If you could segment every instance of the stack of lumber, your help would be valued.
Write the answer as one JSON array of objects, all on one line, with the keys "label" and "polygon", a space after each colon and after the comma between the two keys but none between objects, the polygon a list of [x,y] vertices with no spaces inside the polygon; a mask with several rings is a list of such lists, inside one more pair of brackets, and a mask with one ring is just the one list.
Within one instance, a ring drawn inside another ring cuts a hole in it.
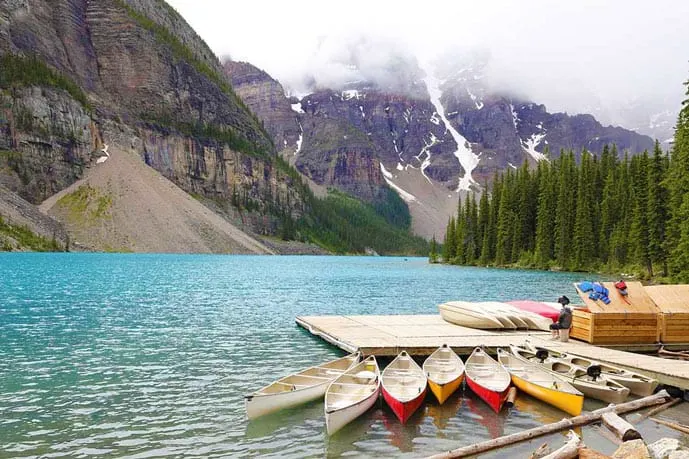
[{"label": "stack of lumber", "polygon": [[595,301],[589,298],[589,292],[582,292],[575,283],[577,292],[585,304],[587,311],[574,309],[572,327],[570,336],[593,344],[651,344],[659,342],[659,314],[655,303],[640,282],[626,282],[628,295],[624,296],[617,290],[612,282],[605,282],[601,284],[609,290],[610,304],[604,304],[601,300]]},{"label": "stack of lumber", "polygon": [[645,287],[646,292],[655,303],[659,316],[660,341],[663,343],[689,343],[689,285],[659,285]]}]

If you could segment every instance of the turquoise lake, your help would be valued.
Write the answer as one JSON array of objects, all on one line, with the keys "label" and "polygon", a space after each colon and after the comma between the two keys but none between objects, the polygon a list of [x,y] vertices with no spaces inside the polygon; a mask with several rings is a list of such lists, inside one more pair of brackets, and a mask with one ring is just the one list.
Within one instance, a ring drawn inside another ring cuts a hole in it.
[{"label": "turquoise lake", "polygon": [[[315,457],[388,457],[428,455],[561,419],[564,414],[528,397],[521,397],[514,408],[497,415],[467,390],[440,407],[429,398],[423,408],[402,427],[388,408],[380,405],[330,439],[326,436],[322,401],[249,422],[245,419],[243,395],[293,371],[341,356],[342,352],[295,326],[295,316],[309,314],[386,314],[437,313],[437,304],[454,299],[481,300],[532,299],[554,301],[561,293],[574,297],[572,283],[586,275],[428,265],[425,258],[62,254],[0,254],[0,457]],[[521,447],[526,455],[546,439]],[[595,443],[596,432],[586,433]]]}]

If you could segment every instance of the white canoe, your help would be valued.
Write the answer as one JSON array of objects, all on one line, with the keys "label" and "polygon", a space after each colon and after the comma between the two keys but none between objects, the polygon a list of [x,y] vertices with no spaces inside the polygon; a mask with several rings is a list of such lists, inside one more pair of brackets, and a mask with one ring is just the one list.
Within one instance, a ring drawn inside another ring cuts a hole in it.
[{"label": "white canoe", "polygon": [[325,413],[327,433],[331,435],[370,409],[377,402],[380,392],[380,371],[374,356],[369,356],[365,360],[348,370],[332,382],[327,389],[325,397]]},{"label": "white canoe", "polygon": [[517,314],[520,319],[526,323],[528,329],[547,331],[550,331],[550,325],[553,323],[551,319],[529,311],[525,311],[517,307],[507,303],[499,303],[503,307],[505,311],[511,311],[515,314]]},{"label": "white canoe", "polygon": [[317,366],[310,367],[304,370],[282,378],[259,390],[245,396],[245,401],[247,417],[251,419],[283,409],[296,406],[323,397],[328,386],[334,379],[359,362],[362,355],[358,352]]},{"label": "white canoe", "polygon": [[[541,346],[545,349],[554,357],[565,361],[580,367],[585,370],[592,365],[596,365],[600,366],[602,374],[611,379],[630,389],[631,393],[641,396],[647,396],[653,394],[659,383],[656,379],[622,368],[585,357],[565,353],[561,353],[547,346]],[[525,347],[534,352],[538,349],[527,340]]]},{"label": "white canoe", "polygon": [[604,374],[594,378],[588,375],[586,369],[574,365],[562,359],[559,359],[549,356],[544,359],[539,359],[536,352],[524,347],[511,345],[510,350],[513,355],[524,361],[528,361],[537,364],[547,371],[554,374],[567,381],[586,396],[609,403],[619,404],[627,398],[630,392],[628,388],[609,378]]},{"label": "white canoe", "polygon": [[441,317],[446,321],[458,325],[478,329],[501,329],[506,328],[511,329],[515,328],[513,324],[506,326],[507,322],[502,322],[494,315],[485,311],[484,308],[477,307],[475,303],[460,301],[452,301],[441,304],[438,306]]},{"label": "white canoe", "polygon": [[481,308],[482,308],[488,313],[494,314],[497,317],[503,317],[509,320],[517,329],[525,329],[529,328],[528,324],[522,317],[522,312],[516,308],[514,308],[504,303],[498,302],[480,302],[475,304]]}]

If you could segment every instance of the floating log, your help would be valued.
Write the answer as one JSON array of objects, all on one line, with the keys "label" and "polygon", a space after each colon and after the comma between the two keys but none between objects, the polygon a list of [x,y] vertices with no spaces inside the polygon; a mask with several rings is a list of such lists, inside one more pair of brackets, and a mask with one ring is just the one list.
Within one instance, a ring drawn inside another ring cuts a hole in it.
[{"label": "floating log", "polygon": [[633,421],[632,424],[636,424],[669,408],[683,401],[681,398],[674,398],[668,402],[656,407],[649,410],[645,413],[641,414],[638,418]]},{"label": "floating log", "polygon": [[624,442],[642,438],[639,432],[628,422],[612,411],[604,414],[601,417],[602,423],[619,438]]},{"label": "floating log", "polygon": [[649,418],[655,422],[665,426],[669,427],[685,434],[689,434],[689,426],[687,426],[655,418]]},{"label": "floating log", "polygon": [[583,443],[580,437],[572,430],[570,430],[568,435],[569,439],[564,446],[555,451],[548,455],[543,457],[543,459],[570,459],[577,458],[579,454],[579,449]]},{"label": "floating log", "polygon": [[623,442],[609,430],[603,426],[595,426],[591,428],[593,429],[600,435],[605,438],[613,444],[617,446],[621,445]]},{"label": "floating log", "polygon": [[506,407],[511,407],[513,406],[517,396],[517,388],[513,386],[509,388],[509,390],[505,403]]},{"label": "floating log", "polygon": [[671,398],[667,391],[663,390],[656,394],[636,400],[616,405],[611,405],[589,413],[546,425],[472,445],[463,447],[432,456],[430,458],[439,459],[459,458],[481,453],[548,434],[558,432],[565,429],[588,424],[599,421],[602,415],[607,412],[625,413],[635,411],[647,407],[664,403]]}]

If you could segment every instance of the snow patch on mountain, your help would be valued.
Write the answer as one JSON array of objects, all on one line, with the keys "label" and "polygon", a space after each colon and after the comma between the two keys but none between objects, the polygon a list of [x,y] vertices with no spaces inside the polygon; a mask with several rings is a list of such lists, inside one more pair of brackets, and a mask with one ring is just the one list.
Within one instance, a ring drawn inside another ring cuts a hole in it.
[{"label": "snow patch on mountain", "polygon": [[[425,169],[431,165],[431,154],[430,149],[441,141],[432,133],[430,133],[430,142],[427,142],[425,138],[423,139],[424,143],[424,146],[419,154],[414,157],[421,162],[421,173],[428,182],[432,184],[431,179],[425,174]],[[422,161],[421,157],[425,154],[425,158]]]},{"label": "snow patch on mountain", "polygon": [[536,147],[540,145],[541,141],[545,138],[546,134],[532,134],[526,141],[520,140],[525,152],[527,153],[537,161],[547,160],[547,157],[542,153],[536,151]]},{"label": "snow patch on mountain", "polygon": [[301,101],[296,103],[292,104],[291,105],[292,110],[296,112],[301,114],[305,113],[302,107]]},{"label": "snow patch on mountain", "polygon": [[474,154],[470,148],[467,140],[454,128],[446,117],[444,108],[440,100],[441,95],[440,82],[427,71],[427,75],[424,81],[428,89],[431,101],[435,108],[438,115],[443,121],[447,130],[448,130],[457,144],[457,149],[454,153],[465,172],[464,176],[460,178],[458,186],[456,191],[466,190],[470,190],[471,186],[476,184],[471,175],[473,170],[478,166],[479,160],[478,156]]},{"label": "snow patch on mountain", "polygon": [[512,116],[513,124],[516,131],[517,129],[519,119],[514,107],[513,104],[510,104],[510,108]]},{"label": "snow patch on mountain", "polygon": [[341,93],[342,100],[359,99],[364,97],[358,90],[354,89],[350,90],[346,90]]},{"label": "snow patch on mountain", "polygon": [[416,202],[417,198],[412,194],[407,192],[392,182],[393,176],[384,166],[381,162],[380,164],[381,171],[386,182],[393,190],[397,192],[400,197],[406,202],[409,203]]},{"label": "snow patch on mountain", "polygon": [[480,98],[473,94],[468,87],[466,89],[468,94],[475,105],[477,110],[478,110],[482,109],[484,105]]}]

